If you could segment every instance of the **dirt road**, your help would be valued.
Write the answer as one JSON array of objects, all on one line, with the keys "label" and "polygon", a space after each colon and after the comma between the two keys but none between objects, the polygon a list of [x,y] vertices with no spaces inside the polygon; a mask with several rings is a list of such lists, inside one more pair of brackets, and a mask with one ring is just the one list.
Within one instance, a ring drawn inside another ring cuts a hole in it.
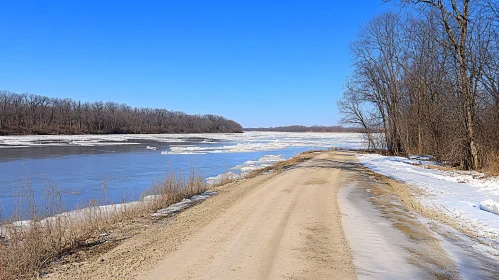
[{"label": "dirt road", "polygon": [[253,186],[251,192],[237,201],[224,213],[188,240],[175,252],[169,255],[151,271],[141,275],[140,279],[299,279],[349,279],[355,276],[349,247],[342,231],[341,218],[338,210],[337,197],[341,173],[339,169],[330,170],[322,167],[328,164],[326,155],[321,155],[303,164],[294,169],[279,175],[258,186]]},{"label": "dirt road", "polygon": [[311,159],[281,173],[262,175],[220,188],[217,196],[174,217],[165,224],[153,227],[133,237],[114,249],[89,262],[70,264],[48,277],[57,279],[353,279],[358,277],[354,263],[354,258],[342,226],[342,215],[338,205],[338,193],[347,176],[349,181],[356,181],[354,156],[336,152],[318,153]]}]

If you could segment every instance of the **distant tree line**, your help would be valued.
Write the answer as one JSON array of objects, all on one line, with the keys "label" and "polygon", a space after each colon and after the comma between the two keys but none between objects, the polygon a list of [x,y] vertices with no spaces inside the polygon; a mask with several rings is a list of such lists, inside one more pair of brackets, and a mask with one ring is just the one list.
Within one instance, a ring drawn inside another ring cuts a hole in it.
[{"label": "distant tree line", "polygon": [[[481,0],[408,0],[400,2],[400,13],[387,12],[372,19],[361,30],[356,41],[350,46],[354,57],[354,73],[347,81],[343,98],[338,104],[344,117],[343,123],[357,126],[363,129],[372,147],[385,148],[392,155],[419,154],[430,154],[439,159],[467,169],[480,169],[492,166],[499,167],[499,1]],[[372,132],[383,132],[383,141],[377,142]]]},{"label": "distant tree line", "polygon": [[245,131],[265,131],[286,132],[363,132],[363,130],[359,128],[355,127],[330,126],[309,126],[293,125],[291,126],[272,127],[264,128],[244,128]]},{"label": "distant tree line", "polygon": [[163,109],[139,108],[113,102],[83,102],[70,99],[51,98],[32,94],[18,94],[7,91],[0,91],[0,134],[6,135],[17,134],[95,134],[104,133],[108,134],[125,133],[225,133],[242,132],[242,126],[236,122],[217,115],[190,115],[180,112]]}]

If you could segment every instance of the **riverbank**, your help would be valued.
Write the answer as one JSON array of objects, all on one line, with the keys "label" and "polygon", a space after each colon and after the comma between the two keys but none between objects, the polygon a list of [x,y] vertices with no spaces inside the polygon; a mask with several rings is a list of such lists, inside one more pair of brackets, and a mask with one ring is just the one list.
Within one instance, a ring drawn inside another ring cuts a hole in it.
[{"label": "riverbank", "polygon": [[[392,278],[402,271],[413,278],[425,278],[452,277],[458,274],[454,262],[431,234],[413,234],[415,229],[424,229],[424,225],[408,213],[407,223],[413,226],[411,231],[378,210],[374,210],[375,204],[364,196],[344,194],[341,190],[345,189],[349,193],[366,183],[383,189],[383,184],[372,180],[365,169],[357,162],[354,153],[328,151],[312,153],[309,160],[282,168],[282,172],[263,172],[253,177],[214,188],[218,195],[175,216],[170,217],[152,225],[106,252],[98,253],[81,262],[69,262],[53,267],[47,278],[52,279],[173,279],[207,279],[220,278],[243,279],[273,279],[280,278],[317,279]],[[397,261],[397,273],[365,260],[388,253]],[[356,238],[372,245],[366,253],[356,247]],[[376,219],[371,219],[372,212],[380,213]],[[386,210],[397,214],[400,209]],[[424,245],[420,244],[421,237],[425,237]],[[348,207],[343,204],[347,200],[351,201]],[[384,240],[383,246],[378,245]]]}]

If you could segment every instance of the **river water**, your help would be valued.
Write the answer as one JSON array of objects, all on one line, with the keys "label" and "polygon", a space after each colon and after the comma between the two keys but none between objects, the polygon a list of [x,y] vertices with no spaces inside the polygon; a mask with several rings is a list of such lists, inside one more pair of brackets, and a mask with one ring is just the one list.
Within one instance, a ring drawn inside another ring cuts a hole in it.
[{"label": "river water", "polygon": [[60,191],[66,210],[70,210],[88,205],[91,200],[102,201],[106,189],[106,203],[118,203],[123,200],[130,201],[137,200],[157,180],[167,172],[188,175],[192,168],[210,181],[218,175],[228,172],[239,174],[283,160],[301,152],[312,149],[340,148],[359,149],[364,147],[364,142],[361,134],[347,133],[288,133],[266,132],[247,132],[240,134],[179,134],[157,135],[90,135],[68,136],[0,136],[0,202],[3,217],[9,217],[18,203],[19,192],[30,185],[36,199],[41,202],[48,186],[55,184]]}]

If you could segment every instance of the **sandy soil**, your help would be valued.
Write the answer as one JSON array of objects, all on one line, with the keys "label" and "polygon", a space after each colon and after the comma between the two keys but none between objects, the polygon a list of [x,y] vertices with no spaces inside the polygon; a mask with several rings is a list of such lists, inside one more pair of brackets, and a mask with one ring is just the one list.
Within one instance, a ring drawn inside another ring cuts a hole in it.
[{"label": "sandy soil", "polygon": [[[338,205],[339,189],[349,183],[366,180],[352,154],[337,152],[318,153],[311,159],[283,172],[261,175],[254,178],[220,187],[218,195],[165,221],[162,225],[154,226],[134,236],[108,252],[85,262],[66,264],[47,277],[51,279],[352,279],[357,278],[359,271],[358,257],[354,267],[354,256],[359,254],[350,250],[355,239],[348,240],[345,236],[341,212]],[[442,266],[449,262],[442,250],[436,249],[432,253],[438,252],[433,262],[417,261],[398,262],[406,266],[429,267],[433,264],[445,273],[426,273],[440,279],[444,275],[452,275],[452,265],[448,270]],[[389,246],[398,246],[397,250],[407,252],[411,247],[406,243],[415,242],[407,238],[395,244],[387,243],[383,250],[395,250]],[[362,219],[367,228],[380,220]],[[368,234],[358,237],[367,238],[367,243],[380,241]],[[377,278],[383,278],[390,271],[379,271]],[[389,241],[391,237],[383,235],[378,227],[378,235]],[[376,258],[384,252],[372,252],[371,258]],[[387,217],[383,222],[395,229]],[[410,275],[413,268],[402,269]],[[364,230],[350,226],[350,230]],[[356,199],[364,201],[364,196]],[[435,248],[439,243],[431,243]],[[356,211],[359,216],[363,211]]]}]

